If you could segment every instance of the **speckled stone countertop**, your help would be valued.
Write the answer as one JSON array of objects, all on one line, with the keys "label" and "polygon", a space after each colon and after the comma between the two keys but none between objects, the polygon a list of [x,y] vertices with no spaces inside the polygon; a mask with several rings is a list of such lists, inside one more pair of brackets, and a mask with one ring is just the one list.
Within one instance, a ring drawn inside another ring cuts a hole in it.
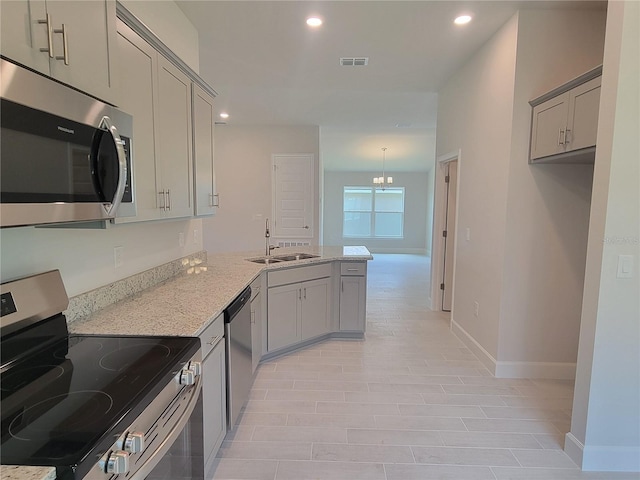
[{"label": "speckled stone countertop", "polygon": [[312,253],[320,257],[265,265],[251,262],[246,259],[262,257],[259,252],[224,254],[209,254],[207,264],[195,266],[164,282],[70,324],[69,328],[73,333],[94,334],[198,336],[231,302],[248,285],[263,271],[279,269],[338,260],[369,260],[373,258],[366,247],[358,246],[339,247],[293,247],[278,249],[271,256],[293,253]]},{"label": "speckled stone countertop", "polygon": [[[296,253],[308,253],[320,256],[314,258],[264,265],[251,262],[246,259],[262,258],[261,252],[222,254],[209,254],[207,263],[194,266],[172,278],[69,324],[69,332],[87,334],[152,335],[183,336],[198,336],[231,302],[248,285],[262,272],[336,260],[373,260],[372,256],[366,247],[360,246],[326,247],[298,247],[280,248],[272,252],[272,256]],[[1,480],[55,480],[55,469],[47,467],[25,467],[1,466],[0,475]]]},{"label": "speckled stone countertop", "polygon": [[55,480],[56,476],[55,468],[49,467],[34,467],[12,466],[1,465],[0,468],[0,478],[3,480]]}]

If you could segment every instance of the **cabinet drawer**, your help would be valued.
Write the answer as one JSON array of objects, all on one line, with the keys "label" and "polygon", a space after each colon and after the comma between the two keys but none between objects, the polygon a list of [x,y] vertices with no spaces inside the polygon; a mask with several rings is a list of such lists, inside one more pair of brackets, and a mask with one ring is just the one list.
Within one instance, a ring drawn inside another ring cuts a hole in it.
[{"label": "cabinet drawer", "polygon": [[341,262],[341,276],[362,276],[366,275],[366,262]]},{"label": "cabinet drawer", "polygon": [[201,333],[199,337],[201,341],[202,353],[203,360],[224,337],[224,316],[221,314]]},{"label": "cabinet drawer", "polygon": [[317,265],[292,267],[290,269],[268,272],[268,287],[283,285],[301,282],[320,278],[329,277],[332,275],[332,267],[331,263]]}]

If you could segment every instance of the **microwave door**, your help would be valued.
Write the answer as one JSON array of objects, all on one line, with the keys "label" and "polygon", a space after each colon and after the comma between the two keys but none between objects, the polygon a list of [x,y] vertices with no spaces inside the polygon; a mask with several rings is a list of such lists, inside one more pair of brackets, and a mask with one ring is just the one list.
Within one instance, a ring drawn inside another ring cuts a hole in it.
[{"label": "microwave door", "polygon": [[111,122],[110,117],[104,116],[101,121],[99,126],[94,135],[90,158],[90,171],[94,190],[101,201],[105,203],[105,211],[109,217],[114,217],[124,195],[127,178],[127,163],[124,148],[124,143],[120,137],[116,128]]}]

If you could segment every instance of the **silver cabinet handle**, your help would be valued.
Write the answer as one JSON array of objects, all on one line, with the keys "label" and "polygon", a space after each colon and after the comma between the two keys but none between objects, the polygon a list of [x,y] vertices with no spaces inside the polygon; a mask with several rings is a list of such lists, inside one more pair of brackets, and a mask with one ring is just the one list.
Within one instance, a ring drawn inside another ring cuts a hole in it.
[{"label": "silver cabinet handle", "polygon": [[63,56],[56,56],[55,59],[58,60],[63,60],[65,65],[69,65],[68,45],[67,34],[67,29],[65,24],[63,23],[60,29],[54,29],[53,32],[58,34],[62,34],[63,46]]},{"label": "silver cabinet handle", "polygon": [[359,270],[356,268],[349,268],[346,270],[351,272],[352,271],[356,272]]},{"label": "silver cabinet handle", "polygon": [[218,335],[211,338],[207,343],[207,345],[216,345],[218,342],[222,337]]},{"label": "silver cabinet handle", "polygon": [[304,291],[304,297],[305,301],[307,297],[306,293],[306,289],[307,290],[305,286]]},{"label": "silver cabinet handle", "polygon": [[220,207],[219,194],[213,194],[213,199],[216,201],[214,201],[212,206],[218,208]]},{"label": "silver cabinet handle", "polygon": [[51,18],[50,14],[46,14],[46,19],[42,20],[38,20],[38,24],[46,24],[47,34],[48,48],[40,48],[40,52],[47,52],[50,58],[54,58],[52,33]]},{"label": "silver cabinet handle", "polygon": [[569,144],[570,142],[569,137],[569,133],[570,135],[571,130],[567,128],[565,131],[565,144]]},{"label": "silver cabinet handle", "polygon": [[158,194],[161,198],[162,199],[162,203],[159,207],[160,210],[164,211],[168,210],[166,208],[166,194],[165,190],[161,190],[163,191],[158,192]]},{"label": "silver cabinet handle", "polygon": [[114,217],[119,206],[122,200],[126,185],[127,173],[127,168],[126,155],[124,149],[124,143],[120,137],[116,128],[111,122],[111,120],[108,116],[104,116],[101,121],[98,128],[105,130],[111,135],[115,144],[118,158],[118,164],[119,174],[117,187],[110,205],[104,208],[109,217]]},{"label": "silver cabinet handle", "polygon": [[166,199],[167,210],[170,211],[171,211],[171,202],[170,189],[168,189],[167,188],[166,193],[167,201]]},{"label": "silver cabinet handle", "polygon": [[298,291],[298,297],[300,301],[302,298],[302,290],[301,287]]},{"label": "silver cabinet handle", "polygon": [[344,292],[344,280],[342,280],[341,283],[341,291]]},{"label": "silver cabinet handle", "polygon": [[559,131],[558,140],[558,145],[564,145],[565,143],[566,136],[565,134],[565,130],[564,130],[560,127]]}]

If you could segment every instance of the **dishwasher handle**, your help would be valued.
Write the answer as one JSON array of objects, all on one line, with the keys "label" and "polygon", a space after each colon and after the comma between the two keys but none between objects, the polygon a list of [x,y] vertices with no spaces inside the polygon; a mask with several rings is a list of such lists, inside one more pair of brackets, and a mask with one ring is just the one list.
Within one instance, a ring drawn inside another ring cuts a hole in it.
[{"label": "dishwasher handle", "polygon": [[241,294],[233,300],[229,306],[224,311],[224,320],[225,324],[230,323],[242,308],[244,306],[250,301],[251,295],[251,287],[249,286],[244,289]]}]

